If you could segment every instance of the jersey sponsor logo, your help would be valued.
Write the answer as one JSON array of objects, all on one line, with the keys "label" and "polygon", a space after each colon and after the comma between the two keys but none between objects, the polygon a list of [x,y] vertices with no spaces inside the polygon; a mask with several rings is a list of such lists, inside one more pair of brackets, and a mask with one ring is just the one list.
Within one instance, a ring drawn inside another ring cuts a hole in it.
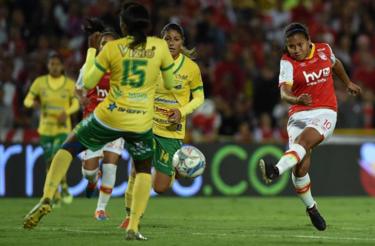
[{"label": "jersey sponsor logo", "polygon": [[328,59],[326,55],[322,52],[318,52],[318,56],[323,60],[327,60]]},{"label": "jersey sponsor logo", "polygon": [[146,93],[135,93],[129,92],[128,95],[129,100],[136,101],[142,101],[147,99],[148,98]]},{"label": "jersey sponsor logo", "polygon": [[129,45],[122,44],[118,44],[118,47],[120,51],[122,57],[124,57],[127,55],[132,58],[150,58],[154,57],[156,48],[154,45],[151,49],[144,49],[140,50],[136,49],[131,49],[127,46]]},{"label": "jersey sponsor logo", "polygon": [[155,110],[156,112],[160,112],[161,114],[169,116],[169,110],[167,109],[162,108],[157,106],[155,106]]},{"label": "jersey sponsor logo", "polygon": [[106,108],[112,112],[113,110],[117,108],[117,107],[116,103],[112,103]]},{"label": "jersey sponsor logo", "polygon": [[324,77],[328,77],[330,74],[330,68],[328,67],[320,69],[317,73],[315,71],[310,73],[308,73],[305,71],[303,71],[303,74],[305,78],[305,80],[308,85],[312,85],[317,83],[326,82],[326,78]]},{"label": "jersey sponsor logo", "polygon": [[96,90],[98,98],[99,101],[101,99],[102,100],[108,95],[108,91],[106,89],[102,89],[98,86],[96,86]]},{"label": "jersey sponsor logo", "polygon": [[141,114],[145,115],[147,112],[148,111],[133,109],[122,107],[118,107],[117,110],[119,112],[125,112],[131,114]]},{"label": "jersey sponsor logo", "polygon": [[155,102],[163,103],[168,104],[176,104],[178,103],[177,100],[172,100],[161,98],[155,98]]}]

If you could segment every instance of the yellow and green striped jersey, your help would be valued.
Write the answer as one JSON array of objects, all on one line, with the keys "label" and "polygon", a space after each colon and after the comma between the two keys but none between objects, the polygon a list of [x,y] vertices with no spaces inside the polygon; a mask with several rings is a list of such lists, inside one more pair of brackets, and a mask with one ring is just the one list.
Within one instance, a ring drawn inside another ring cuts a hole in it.
[{"label": "yellow and green striped jersey", "polygon": [[[57,118],[62,112],[67,112],[71,107],[73,100],[77,100],[75,97],[75,83],[69,78],[65,76],[62,76],[55,78],[49,75],[45,75],[36,78],[34,82],[33,82],[29,91],[33,98],[39,98],[41,106],[40,119],[38,130],[38,134],[46,136],[54,136],[63,133],[69,133],[71,130],[71,121],[69,115],[64,124],[59,124]],[[61,86],[56,87],[56,83]]]},{"label": "yellow and green striped jersey", "polygon": [[131,37],[126,37],[118,40],[108,42],[96,58],[95,63],[96,67],[103,72],[110,70],[111,74],[110,81],[110,90],[108,95],[102,103],[98,105],[94,112],[95,116],[101,123],[116,130],[135,132],[144,132],[152,128],[152,122],[154,111],[154,101],[157,79],[161,71],[172,69],[173,65],[173,61],[165,41],[155,37],[147,37],[147,41],[144,48],[129,49],[129,43],[134,39]]},{"label": "yellow and green striped jersey", "polygon": [[[159,76],[155,99],[155,110],[153,130],[154,134],[167,138],[184,139],[185,135],[186,120],[186,116],[192,112],[202,104],[204,100],[203,86],[200,69],[196,63],[189,58],[182,54],[175,60],[174,71],[175,87],[171,90],[166,90],[163,85],[161,76]],[[170,110],[176,108],[180,110],[182,117],[180,124],[173,124],[168,122],[168,118]]]}]

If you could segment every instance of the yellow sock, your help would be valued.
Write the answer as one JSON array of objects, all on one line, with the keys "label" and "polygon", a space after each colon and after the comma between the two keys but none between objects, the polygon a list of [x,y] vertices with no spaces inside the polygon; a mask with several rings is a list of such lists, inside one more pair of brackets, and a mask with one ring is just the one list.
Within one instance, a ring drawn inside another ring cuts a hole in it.
[{"label": "yellow sock", "polygon": [[[135,175],[131,174],[129,177],[128,181],[128,185],[126,190],[124,198],[125,202],[125,207],[127,212],[129,213],[130,211],[132,203],[133,193],[134,186],[135,180]],[[131,214],[127,214],[129,215]]]},{"label": "yellow sock", "polygon": [[60,149],[55,155],[53,159],[46,178],[45,185],[44,183],[43,199],[48,198],[52,200],[53,197],[62,179],[66,173],[68,169],[73,158],[71,154],[67,151],[63,149]]},{"label": "yellow sock", "polygon": [[146,208],[150,195],[151,188],[152,184],[151,179],[151,174],[147,173],[138,173],[136,175],[133,192],[133,197],[129,224],[127,229],[129,230],[133,230],[136,232],[138,231],[138,227],[140,219]]}]

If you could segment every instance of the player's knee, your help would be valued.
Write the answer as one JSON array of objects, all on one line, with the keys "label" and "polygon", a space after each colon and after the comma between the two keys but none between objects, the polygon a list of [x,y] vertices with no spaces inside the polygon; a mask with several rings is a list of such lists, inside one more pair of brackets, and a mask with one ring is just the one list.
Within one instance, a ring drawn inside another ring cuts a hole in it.
[{"label": "player's knee", "polygon": [[138,173],[151,173],[151,160],[147,159],[145,160],[138,160],[134,161],[134,166],[137,174]]},{"label": "player's knee", "polygon": [[156,193],[161,194],[166,192],[166,190],[167,192],[169,188],[169,184],[165,184],[159,183],[154,182],[153,184],[153,188]]}]

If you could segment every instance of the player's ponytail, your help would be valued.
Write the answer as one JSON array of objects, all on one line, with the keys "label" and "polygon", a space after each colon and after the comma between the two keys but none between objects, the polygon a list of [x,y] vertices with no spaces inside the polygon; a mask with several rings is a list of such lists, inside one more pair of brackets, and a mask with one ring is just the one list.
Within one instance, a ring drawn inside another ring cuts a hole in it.
[{"label": "player's ponytail", "polygon": [[130,43],[129,48],[133,49],[142,44],[145,44],[147,39],[147,33],[150,23],[149,14],[145,7],[137,3],[131,2],[133,3],[128,3],[123,5],[120,15],[121,20],[126,26],[126,30],[127,34],[133,36],[134,40]]},{"label": "player's ponytail", "polygon": [[[179,33],[181,36],[184,42],[185,42],[185,37],[183,29],[179,24],[175,23],[169,23],[165,26],[164,26],[161,32],[161,37],[164,37],[168,31],[173,30]],[[182,54],[192,59],[195,59],[197,55],[196,48],[188,49],[184,46],[182,46]]]},{"label": "player's ponytail", "polygon": [[[308,29],[304,24],[296,22],[293,22],[286,26],[285,30],[284,31],[284,42],[286,43],[287,38],[288,38],[295,34],[299,33],[304,35],[307,40],[310,40],[310,37]],[[287,53],[287,49],[285,45],[284,48],[284,53]]]}]

